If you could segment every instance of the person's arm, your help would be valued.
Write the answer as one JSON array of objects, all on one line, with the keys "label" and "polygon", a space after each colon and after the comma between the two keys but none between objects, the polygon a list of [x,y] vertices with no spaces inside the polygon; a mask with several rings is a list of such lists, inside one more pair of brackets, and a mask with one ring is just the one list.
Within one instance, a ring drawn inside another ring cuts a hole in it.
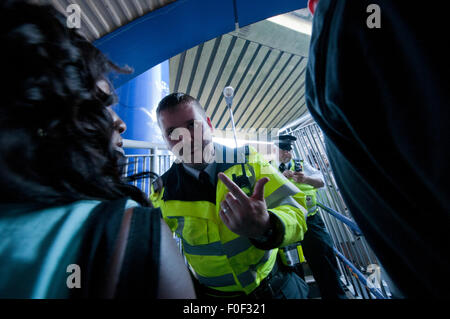
[{"label": "person's arm", "polygon": [[306,176],[303,172],[294,172],[292,179],[294,182],[298,183],[307,184],[312,186],[317,189],[323,187],[324,185],[324,183],[322,179],[320,178],[310,177]]},{"label": "person's arm", "polygon": [[307,177],[306,180],[306,184],[308,184],[312,186],[317,189],[322,188],[324,185],[324,183],[322,179],[320,178]]},{"label": "person's arm", "polygon": [[171,232],[169,228],[162,218],[161,221],[161,244],[160,257],[159,278],[157,294],[157,298],[162,299],[192,299],[196,297],[192,281],[187,268],[181,255],[176,245]]}]

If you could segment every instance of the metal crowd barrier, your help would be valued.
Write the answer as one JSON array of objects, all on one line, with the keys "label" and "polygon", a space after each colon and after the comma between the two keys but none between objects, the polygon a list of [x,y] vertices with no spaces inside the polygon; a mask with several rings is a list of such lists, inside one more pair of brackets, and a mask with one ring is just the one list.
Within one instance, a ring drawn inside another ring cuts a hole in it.
[{"label": "metal crowd barrier", "polygon": [[[378,288],[374,287],[372,282],[368,281],[366,277],[357,269],[355,265],[351,262],[340,252],[334,246],[333,249],[335,253],[342,261],[359,281],[374,295],[375,295],[377,299],[386,299],[390,296],[384,296],[382,292]],[[317,205],[325,211],[343,223],[351,229],[356,236],[363,236],[361,231],[355,222],[341,214],[326,206],[318,202],[317,201]]]},{"label": "metal crowd barrier", "polygon": [[362,236],[362,233],[357,224],[347,217],[320,203],[321,202],[317,202],[317,206],[318,206],[328,213],[348,226],[353,232],[355,236]]},{"label": "metal crowd barrier", "polygon": [[371,293],[375,295],[377,299],[387,299],[379,289],[370,284],[370,283],[364,275],[348,260],[334,247],[333,247],[335,254],[350,268],[353,273],[357,278]]},{"label": "metal crowd barrier", "polygon": [[[294,130],[288,129],[279,134],[290,134],[297,137],[294,148],[294,157],[302,159],[320,171],[323,175],[325,186],[317,191],[317,197],[319,212],[334,243],[338,264],[341,274],[341,280],[356,299],[366,299],[389,298],[391,294],[386,282],[384,273],[376,256],[370,248],[357,225],[353,221],[352,217],[340,193],[326,155],[326,151],[323,133],[317,125],[314,123]],[[379,273],[377,280],[377,293],[373,293],[372,282],[365,277],[373,279],[374,271]]]},{"label": "metal crowd barrier", "polygon": [[[163,144],[140,141],[129,140],[125,139],[124,142],[124,148],[127,149],[139,150],[142,154],[126,155],[126,162],[124,175],[128,176],[136,174],[140,172],[146,172],[150,171],[159,175],[160,176],[169,169],[176,157],[168,153],[165,145]],[[149,196],[151,191],[150,179],[142,179],[133,182],[133,185],[139,188]]]}]

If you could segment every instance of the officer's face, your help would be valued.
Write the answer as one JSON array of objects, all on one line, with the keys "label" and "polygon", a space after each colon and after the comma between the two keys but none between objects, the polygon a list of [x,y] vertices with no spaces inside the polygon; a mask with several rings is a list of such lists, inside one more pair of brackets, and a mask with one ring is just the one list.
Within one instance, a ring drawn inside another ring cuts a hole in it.
[{"label": "officer's face", "polygon": [[292,158],[292,151],[285,150],[278,148],[278,152],[279,162],[281,163],[285,163],[289,162]]},{"label": "officer's face", "polygon": [[158,121],[165,141],[169,149],[182,161],[188,165],[196,167],[201,165],[211,160],[212,146],[212,134],[213,128],[209,117],[204,118],[200,112],[193,104],[193,102],[188,102],[179,105],[173,109],[164,110],[160,112]]}]

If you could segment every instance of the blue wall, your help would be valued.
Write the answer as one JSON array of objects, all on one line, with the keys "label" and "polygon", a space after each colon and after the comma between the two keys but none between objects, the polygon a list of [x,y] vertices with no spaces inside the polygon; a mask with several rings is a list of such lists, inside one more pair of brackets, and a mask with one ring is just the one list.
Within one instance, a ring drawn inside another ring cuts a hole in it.
[{"label": "blue wall", "polygon": [[234,30],[237,21],[240,27],[277,15],[306,7],[308,0],[178,0],[162,8],[151,12],[114,31],[93,43],[112,60],[119,65],[129,65],[136,71],[130,75],[121,75],[111,79],[117,88],[158,64],[192,47]]}]

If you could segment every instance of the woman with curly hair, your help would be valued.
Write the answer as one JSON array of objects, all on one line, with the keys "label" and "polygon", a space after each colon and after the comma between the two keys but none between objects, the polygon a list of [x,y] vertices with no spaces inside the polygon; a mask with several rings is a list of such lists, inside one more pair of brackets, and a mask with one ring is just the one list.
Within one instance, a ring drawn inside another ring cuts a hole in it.
[{"label": "woman with curly hair", "polygon": [[0,5],[0,33],[2,48],[0,52],[4,75],[10,79],[1,86],[0,119],[0,250],[0,298],[66,298],[77,297],[130,298],[134,297],[185,298],[195,297],[189,275],[167,227],[161,219],[159,210],[151,208],[151,204],[140,190],[128,184],[122,177],[120,163],[122,142],[120,135],[127,128],[110,107],[116,99],[107,77],[108,72],[127,72],[111,62],[89,42],[74,30],[66,27],[66,18],[50,6],[39,6],[20,1],[3,1]]}]

